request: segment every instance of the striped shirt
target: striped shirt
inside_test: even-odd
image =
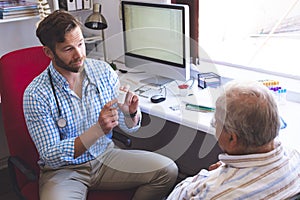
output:
[[[188,178],[179,183],[167,199],[168,200],[186,200],[215,199],[219,200],[250,199],[272,199],[276,200],[281,199],[285,199],[293,196],[300,192],[300,155],[298,151],[284,149],[280,143],[272,152],[259,154],[241,155],[236,156],[224,154],[219,155],[219,159],[225,164],[212,171],[202,170],[196,175]]]
[[[96,123],[98,119],[100,111],[105,104],[116,97],[119,84],[119,80],[117,75],[107,63],[96,60],[85,59],[85,77],[82,84],[82,98],[79,98],[74,91],[70,89],[69,84],[65,78],[55,70],[51,62],[48,68],[32,81],[26,89],[24,93],[23,106],[26,123],[31,137],[39,153],[40,157],[39,164],[42,166],[46,165],[55,168],[67,165],[80,164],[94,159],[103,153],[112,141],[111,138],[112,133],[101,137],[83,154],[74,160],[74,142],[77,137]],[[128,133],[135,132],[140,126],[140,124],[132,128],[128,128],[125,124],[123,112],[119,112],[119,127]],[[67,120],[67,125],[62,128],[58,127],[57,123],[58,117],[62,117]],[[54,90],[51,86],[48,71],[50,69]],[[58,106],[54,96],[54,92],[57,96]],[[61,116],[59,115],[59,107],[61,111]]]

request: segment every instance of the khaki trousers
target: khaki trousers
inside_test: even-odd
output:
[[[41,170],[39,190],[41,200],[71,200],[78,199],[82,200],[86,199],[87,191],[96,189],[107,190],[119,190],[133,188],[137,188],[136,192],[133,198],[135,200],[157,200],[162,199],[168,194],[175,183],[177,177],[178,171],[177,167],[172,160],[164,156],[150,152],[138,150],[124,150],[116,148],[111,144],[105,153],[94,160],[78,165],[73,165],[62,167],[58,169],[52,169],[48,167],[43,167]]]

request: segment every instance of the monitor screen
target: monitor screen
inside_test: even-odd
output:
[[[189,13],[188,6],[175,4],[165,4],[133,2],[122,1],[122,17],[124,37],[125,63],[127,67],[141,67],[146,71],[156,76],[155,80],[158,80],[158,77],[180,80],[188,80],[190,71],[189,67],[190,63],[189,59],[190,59],[189,51],[190,47],[189,42]]]

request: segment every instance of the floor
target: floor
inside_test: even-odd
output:
[[[18,200],[18,199],[14,192],[13,192],[11,183],[9,178],[8,169],[6,168],[0,170],[0,200]]]

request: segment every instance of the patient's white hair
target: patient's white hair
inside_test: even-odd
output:
[[[224,91],[216,102],[216,113],[215,117],[222,121],[224,123],[223,127],[225,131],[229,133],[232,132],[237,134],[240,141],[247,147],[254,147],[263,145],[268,143],[274,139],[278,135],[280,127],[280,120],[276,101],[270,90],[262,84],[256,81],[231,81],[224,86]]]

